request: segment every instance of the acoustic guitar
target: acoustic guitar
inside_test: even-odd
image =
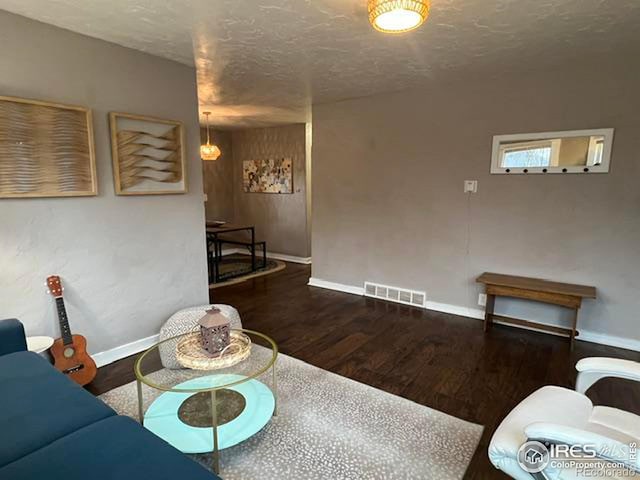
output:
[[[89,383],[95,378],[97,371],[96,364],[86,351],[86,339],[81,335],[72,334],[70,328],[62,294],[63,290],[59,276],[53,275],[47,278],[47,284],[50,294],[55,298],[61,334],[61,338],[56,339],[50,349],[51,354],[54,359],[54,366],[63,373],[67,375],[77,383],[83,386]]]

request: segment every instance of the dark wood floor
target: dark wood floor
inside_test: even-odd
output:
[[[521,400],[539,387],[549,384],[573,387],[575,383],[575,362],[585,356],[610,356],[640,361],[639,353],[577,341],[574,351],[570,351],[567,339],[496,325],[490,333],[484,335],[479,321],[306,286],[311,271],[309,266],[288,264],[284,271],[236,285],[211,291],[211,302],[231,304],[239,310],[245,327],[261,331],[276,339],[282,352],[322,368],[387,391],[466,420],[486,426],[484,434],[465,478],[476,479],[508,478],[490,466],[486,452],[492,434],[503,417]],[[588,394],[594,402],[626,409],[640,414],[640,388],[633,383],[619,380],[604,380]],[[133,380],[132,368],[134,356],[102,368],[89,390],[97,394]]]

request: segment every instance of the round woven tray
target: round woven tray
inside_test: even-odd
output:
[[[230,331],[230,344],[223,350],[222,354],[214,357],[202,347],[201,336],[199,332],[195,332],[188,335],[179,341],[176,347],[176,357],[178,362],[184,367],[197,370],[214,370],[229,367],[238,363],[246,359],[250,355],[251,349],[251,341],[249,337],[242,332]]]

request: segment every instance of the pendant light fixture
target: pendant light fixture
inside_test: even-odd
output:
[[[400,33],[409,31],[418,27],[424,23],[429,14],[429,0],[368,0],[368,5],[369,21],[375,29],[384,33]]]
[[[206,118],[207,137],[207,141],[205,145],[201,145],[200,150],[201,158],[202,160],[211,161],[217,160],[221,154],[220,150],[217,146],[210,143],[209,118],[210,112],[203,112]]]

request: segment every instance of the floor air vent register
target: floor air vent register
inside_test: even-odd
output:
[[[426,292],[415,291],[406,289],[377,284],[369,282],[365,282],[365,289],[364,287],[365,296],[403,304],[425,308],[426,298]]]

